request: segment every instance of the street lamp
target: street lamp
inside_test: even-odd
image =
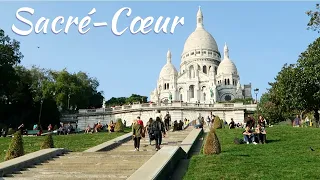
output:
[[[38,125],[40,125],[41,118],[42,110],[43,103],[43,99],[41,97],[40,106],[40,110],[39,114]]]
[[[257,88],[253,90],[255,91],[254,92],[256,96],[256,105],[258,101],[257,100],[257,96],[259,92],[259,89]]]

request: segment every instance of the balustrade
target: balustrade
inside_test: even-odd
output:
[[[79,110],[79,114],[92,113],[100,113],[116,111],[134,109],[148,108],[167,107],[192,107],[211,108],[225,108],[238,107],[242,107],[248,109],[252,109],[256,108],[256,104],[243,105],[242,103],[219,103],[213,104],[195,103],[177,102],[174,102],[170,103],[161,103],[160,105],[155,103],[151,103],[138,104],[130,105],[118,106],[110,108],[89,109],[81,109]]]

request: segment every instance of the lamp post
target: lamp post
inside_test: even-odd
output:
[[[257,88],[253,90],[255,91],[254,92],[256,96],[256,105],[258,101],[257,100],[257,96],[259,92],[259,89]]]
[[[43,103],[43,99],[41,97],[40,104],[40,109],[39,114],[38,125],[40,125],[41,118],[42,110]]]
[[[70,92],[68,95],[68,104],[67,102],[68,106],[67,104],[68,110],[70,110]]]

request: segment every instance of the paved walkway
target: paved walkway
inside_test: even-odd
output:
[[[89,153],[91,152],[72,152],[35,166],[31,168],[24,169],[23,171],[17,172],[6,177],[3,179],[8,179],[35,180],[39,179],[66,180],[81,179],[85,180],[90,179],[104,179],[109,180],[113,179],[117,180],[126,179],[156,153],[154,142],[150,146],[148,138],[144,138],[141,142],[140,152],[134,150],[133,141],[129,141],[109,151]],[[194,127],[190,127],[185,130],[173,132],[168,132],[162,143],[163,146],[175,146],[180,145],[193,128]]]

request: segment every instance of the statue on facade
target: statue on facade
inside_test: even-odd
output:
[[[210,89],[211,99],[214,95],[214,93],[211,87]]]
[[[171,103],[172,101],[172,95],[170,91],[169,93],[169,99]]]

